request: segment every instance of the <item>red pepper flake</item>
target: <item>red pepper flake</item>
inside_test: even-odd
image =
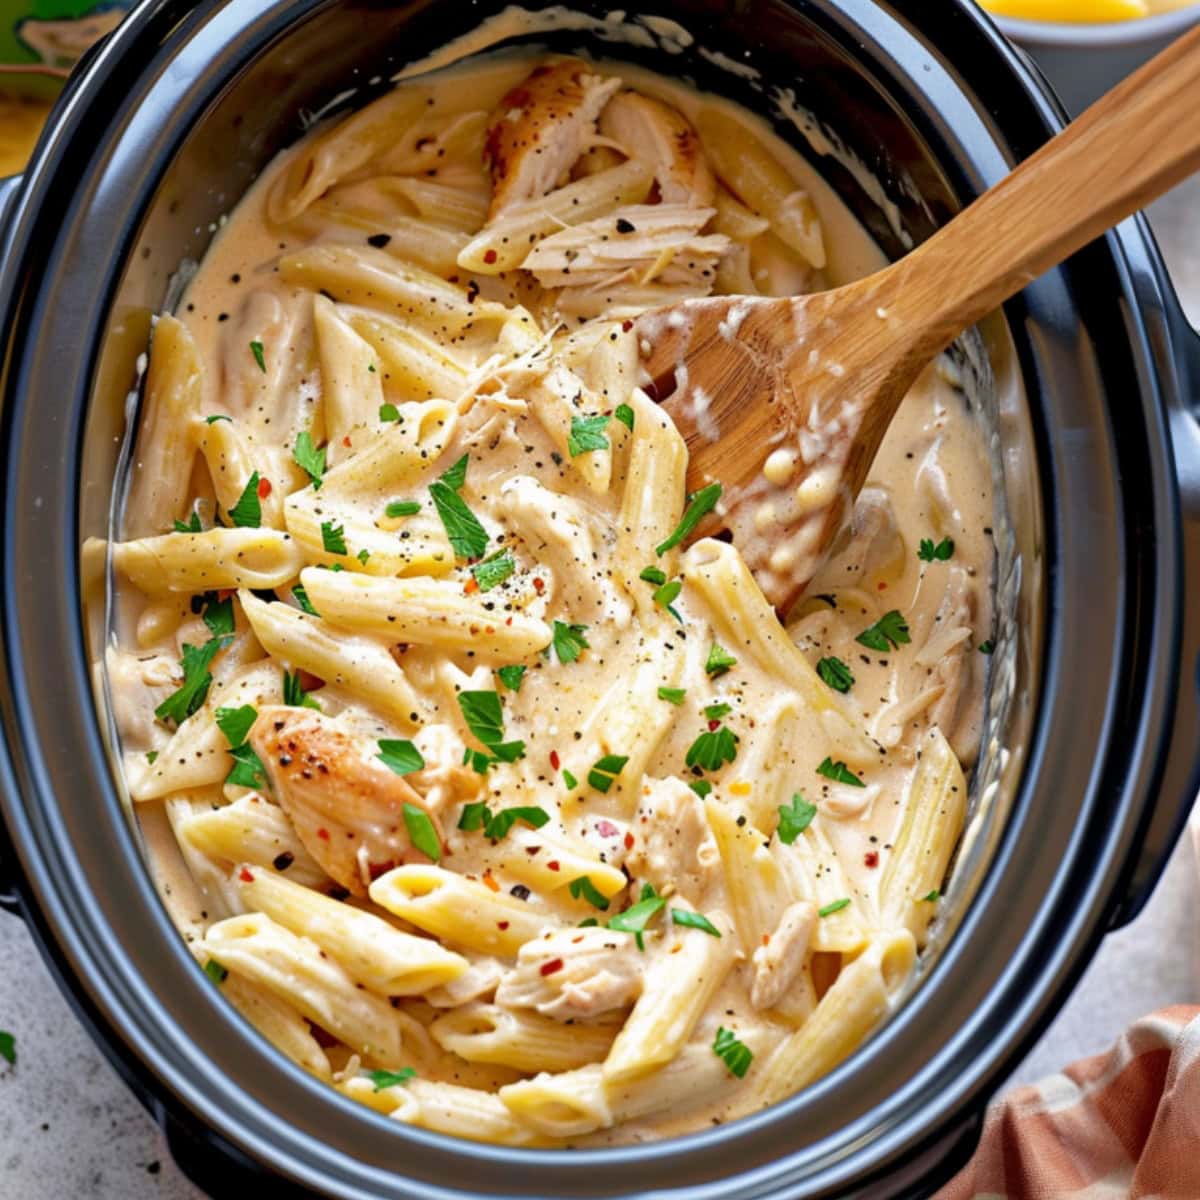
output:
[[[507,921],[500,921],[496,923],[499,930],[504,931],[508,929],[510,923]]]
[[[262,477],[259,481],[257,489],[257,494],[260,499],[265,499],[270,496],[272,490],[272,486],[269,479]]]
[[[492,892],[499,892],[500,888],[499,884],[488,869],[482,877],[482,881]]]
[[[540,595],[543,593],[545,586],[544,582],[541,577],[535,576],[531,581],[536,592]]]
[[[330,833],[323,827],[317,829],[317,836],[323,840],[330,840]]]
[[[241,881],[249,883],[254,881],[254,876],[247,868],[243,867],[239,873],[239,878]]]
[[[511,626],[513,623],[513,617],[509,616],[505,622],[506,626]]]
[[[563,968],[565,962],[560,958],[556,958],[542,965],[539,969],[541,976],[548,976],[557,972]]]
[[[348,448],[352,445],[350,436],[346,435],[343,439],[343,445]]]
[[[877,585],[877,590],[882,591],[888,589],[888,583],[885,581],[880,581]]]
[[[297,671],[300,685],[307,694],[325,687],[325,681],[320,677],[299,667]]]
[[[485,252],[484,257],[485,263],[490,265],[495,263],[497,259],[497,254],[494,249],[490,249]]]
[[[553,769],[557,771],[560,767],[560,758],[556,750],[551,750],[549,757],[550,764]]]
[[[769,945],[770,939],[770,934],[762,934],[762,945],[765,946]]]
[[[721,722],[717,719],[710,719],[708,722],[708,727],[709,731],[716,731],[720,726]]]
[[[877,866],[879,862],[879,855],[877,851],[870,851],[865,854],[864,859],[865,866],[869,868],[873,868]]]
[[[622,332],[630,332],[633,327],[633,321],[628,319],[627,319],[622,322]]]
[[[463,588],[464,594],[469,595],[479,590],[479,585],[474,576],[470,576],[465,583]]]
[[[614,837],[618,835],[619,831],[618,827],[608,820],[602,819],[597,821],[596,826],[597,832],[606,837]]]
[[[556,860],[551,860],[546,864],[548,869],[556,872],[560,871],[560,863]]]
[[[635,839],[631,832],[626,832],[624,840],[624,845],[627,850],[632,849],[635,843]]]

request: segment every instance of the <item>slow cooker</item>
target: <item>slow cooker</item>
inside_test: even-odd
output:
[[[191,959],[155,893],[114,768],[108,722],[91,684],[105,638],[105,581],[83,574],[79,545],[108,529],[151,314],[169,302],[182,264],[200,257],[232,205],[273,153],[297,137],[313,114],[364,103],[400,69],[501,11],[503,0],[145,0],[74,74],[23,180],[5,183],[0,239],[0,443],[4,453],[0,691],[0,893],[28,922],[58,980],[99,1043],[158,1119],[183,1170],[213,1194],[398,1198],[648,1196],[683,1199],[928,1195],[974,1148],[985,1103],[1063,1003],[1105,933],[1135,916],[1165,863],[1197,788],[1200,757],[1200,428],[1200,341],[1183,318],[1144,220],[1133,219],[1030,287],[958,346],[957,364],[988,433],[1005,500],[996,523],[998,624],[986,745],[973,782],[971,824],[934,946],[904,1007],[842,1066],[803,1092],[749,1118],[663,1143],[574,1152],[503,1149],[455,1140],[398,1124],[350,1102],[282,1059],[231,1009]],[[541,0],[527,0],[523,41],[634,61],[726,95],[776,119],[891,255],[901,254],[1043,143],[1064,118],[1046,84],[973,5],[948,0],[653,0],[635,13],[577,0],[564,21]],[[805,138],[779,115],[789,89],[820,136]]]

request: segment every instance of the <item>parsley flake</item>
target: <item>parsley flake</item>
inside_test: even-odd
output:
[[[435,827],[431,819],[424,809],[409,802],[404,802],[402,813],[411,843],[414,847],[427,855],[432,861],[437,862],[441,859],[441,843]]]
[[[792,845],[798,836],[810,825],[818,810],[816,806],[806,801],[801,793],[794,793],[789,806],[778,806],[779,820],[776,832],[780,842],[786,845]]]
[[[217,652],[226,647],[231,639],[213,637],[201,649],[185,644],[182,648],[181,666],[183,673],[183,682],[180,688],[161,702],[155,710],[156,717],[161,721],[173,720],[178,726],[196,712],[204,703],[212,678],[209,667]]]
[[[307,430],[297,436],[292,453],[293,459],[309,476],[314,490],[319,490],[326,467],[326,448],[315,449],[311,435]]]
[[[921,898],[922,902],[928,902],[933,903],[939,900],[941,895],[940,890],[935,888]]]
[[[295,600],[302,611],[313,616],[319,616],[315,608],[312,604],[303,585],[298,584],[292,588],[292,595]]]
[[[523,665],[508,665],[497,669],[496,674],[507,689],[515,692],[520,690],[527,667]]]
[[[902,614],[897,610],[890,610],[875,623],[857,636],[856,641],[869,648],[881,652],[887,652],[911,641],[908,624]]]
[[[364,1072],[365,1077],[369,1079],[374,1086],[373,1091],[378,1092],[384,1089],[405,1084],[417,1074],[413,1067],[405,1067],[398,1071],[372,1070]]]
[[[731,1073],[739,1078],[744,1078],[753,1060],[753,1054],[749,1048],[737,1038],[734,1032],[722,1026],[718,1028],[712,1048],[716,1055],[723,1060]]]
[[[658,895],[650,884],[644,884],[639,901],[610,919],[607,924],[610,929],[634,934],[639,950],[644,950],[644,932],[648,923],[666,906],[666,900]]]
[[[317,701],[308,694],[302,686],[300,672],[289,673],[285,670],[283,674],[283,683],[282,687],[283,703],[289,706],[308,708],[317,711],[321,711],[320,706]]]
[[[212,425],[221,421],[227,421],[232,423],[232,419],[230,416],[223,414],[214,414],[205,418],[205,424]]]
[[[616,407],[614,411],[614,417],[628,428],[630,432],[633,432],[635,424],[635,416],[634,411],[630,405],[623,403]]]
[[[673,607],[673,603],[680,593],[683,586],[682,580],[676,579],[657,588],[653,594],[653,601],[673,616],[678,622],[682,623],[682,619],[677,610]]]
[[[232,748],[229,752],[234,761],[234,765],[225,781],[229,784],[260,790],[266,786],[267,780],[264,766],[253,748],[246,743]]]
[[[705,917],[701,914],[690,910],[672,909],[671,914],[673,923],[679,926],[698,929],[710,935],[718,938],[722,936],[719,930]]]
[[[399,777],[421,770],[425,767],[425,761],[419,749],[409,739],[378,739],[379,754],[375,756]]]
[[[223,600],[219,600],[214,597],[208,601],[204,609],[203,616],[204,623],[215,638],[235,634],[235,623],[233,609],[233,599],[230,595]]]
[[[261,504],[258,492],[260,477],[258,471],[254,471],[235,505],[228,512],[235,526],[249,528],[259,528],[261,524]]]
[[[17,1059],[16,1048],[16,1040],[14,1035],[8,1031],[0,1030],[0,1056],[11,1065],[15,1065]]]
[[[247,704],[237,708],[222,707],[217,709],[215,715],[216,724],[229,743],[231,747],[242,746],[257,717],[257,710],[251,705]]]
[[[628,756],[614,755],[603,755],[588,772],[588,785],[604,793],[608,792],[617,775],[619,775],[629,760]]]
[[[731,763],[736,759],[739,737],[725,726],[715,731],[703,731],[687,751],[685,762],[690,769],[696,767],[711,771],[719,769],[724,762]]]
[[[203,969],[206,976],[218,985],[222,984],[228,975],[228,969],[216,959],[209,958],[205,963]]]
[[[477,583],[481,592],[486,592],[502,583],[516,571],[515,561],[510,551],[503,550],[471,567],[471,572]]]
[[[430,484],[430,495],[456,556],[466,559],[480,558],[485,552],[488,542],[488,533],[452,485],[444,478]],[[465,479],[465,465],[461,476]]]
[[[406,517],[417,514],[422,509],[419,501],[393,501],[386,506],[385,515],[390,518]]]
[[[585,636],[588,626],[581,624],[567,624],[556,619],[553,624],[552,644],[556,656],[560,664],[568,664],[578,660],[584,648],[591,648]]]
[[[979,652],[985,655],[991,655],[994,651],[994,643],[990,638],[981,643],[978,648]]]
[[[712,641],[705,664],[705,671],[709,676],[714,678],[724,674],[737,663],[737,659],[715,641]]]
[[[656,566],[651,565],[646,567],[640,572],[639,577],[642,580],[657,585],[664,585],[667,581],[667,577],[666,573]]]
[[[563,781],[568,790],[574,790],[578,785],[578,778],[568,769],[563,767],[562,772]]]
[[[657,690],[657,697],[676,706],[681,705],[686,695],[686,689],[682,688],[675,688],[663,686],[659,686]]]
[[[380,422],[397,422],[400,418],[400,414],[397,406],[391,403],[384,403],[380,405],[378,414]]]
[[[440,477],[440,481],[456,491],[464,486],[469,463],[469,454],[465,454],[448,469]]]
[[[848,907],[852,901],[848,898],[842,898],[829,903],[818,910],[818,917],[823,918],[834,914]]]
[[[266,374],[264,351],[263,345],[259,340],[254,340],[249,343],[249,346],[255,361],[261,371]]]
[[[567,887],[571,896],[577,899],[585,899],[594,907],[603,911],[610,907],[610,901],[597,889],[587,875],[572,880]]]
[[[174,531],[178,533],[202,533],[203,529],[200,516],[198,511],[193,509],[187,522],[180,521],[179,519],[174,519]]]
[[[722,487],[718,482],[705,487],[692,495],[678,526],[665,540],[656,547],[656,554],[661,555],[670,549],[680,544],[695,528],[705,516],[714,509],[722,493]]]
[[[953,556],[955,545],[953,540],[947,537],[935,544],[931,539],[920,539],[918,554],[919,559],[924,562],[947,561]]]
[[[837,656],[822,657],[818,662],[816,667],[817,673],[824,683],[836,691],[843,693],[847,693],[856,681],[848,665]]]
[[[324,521],[320,524],[323,549],[328,553],[340,555],[346,555],[348,552],[344,534],[344,526],[336,524],[330,521]]]
[[[610,444],[603,432],[610,419],[608,415],[572,416],[568,439],[568,454],[573,458],[585,453],[608,449]]]
[[[713,790],[713,785],[709,781],[702,779],[692,780],[688,785],[699,798],[704,798],[711,794]]]
[[[827,756],[817,768],[817,773],[836,782],[862,788],[866,786],[862,779],[853,773],[843,761],[834,762]]]

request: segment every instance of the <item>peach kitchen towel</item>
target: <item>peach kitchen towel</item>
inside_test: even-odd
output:
[[[934,1197],[939,1200],[1200,1200],[1200,1006],[1181,1005],[1163,1009],[1134,1023],[1109,1052],[1083,1060],[1038,1083],[1014,1089],[989,1107],[979,1148],[964,1169]]]

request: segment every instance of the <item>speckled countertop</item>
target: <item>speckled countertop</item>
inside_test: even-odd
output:
[[[18,1059],[15,1069],[0,1064],[0,1197],[30,1200],[205,1200],[173,1165],[158,1130],[90,1040],[59,993],[20,921],[0,914],[0,1027],[16,1034]],[[1160,1006],[1200,999],[1200,940],[1194,936],[1200,891],[1192,848],[1184,839],[1150,904],[1136,922],[1108,938],[1069,1003],[1013,1077],[1013,1083],[1036,1079],[1076,1057],[1102,1050],[1129,1021]],[[1151,209],[1152,222],[1189,315],[1200,326],[1200,179],[1191,180]]]

